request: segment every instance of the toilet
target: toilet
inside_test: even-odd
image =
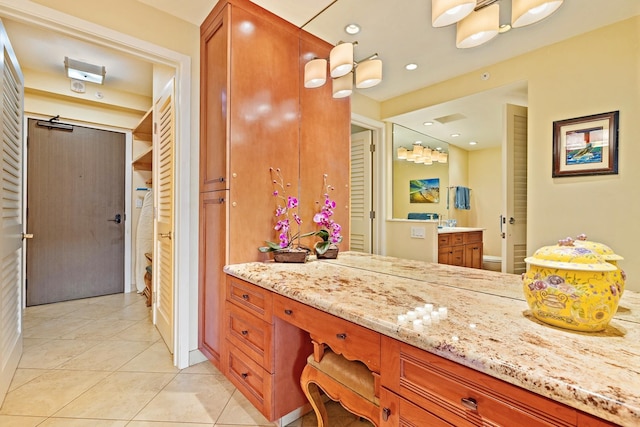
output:
[[[487,270],[500,272],[501,270],[501,265],[502,261],[501,257],[497,256],[485,255],[483,257],[483,269]]]

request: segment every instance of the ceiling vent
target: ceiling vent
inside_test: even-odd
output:
[[[458,113],[453,114],[436,118],[434,120],[442,124],[446,124],[455,121],[456,121],[468,118],[462,114]]]

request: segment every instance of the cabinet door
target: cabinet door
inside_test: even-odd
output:
[[[228,188],[227,183],[226,157],[227,147],[228,78],[228,5],[219,14],[215,19],[201,29],[201,76],[200,157],[200,191],[203,192]]]
[[[441,427],[451,427],[453,424],[448,423],[425,410],[417,406],[398,396],[394,393],[384,388],[380,388],[380,406],[381,410],[380,427],[409,427],[418,426]]]
[[[287,195],[298,197],[299,157],[299,100],[298,67],[299,45],[297,31],[280,19],[260,11],[252,11],[233,5],[230,32],[232,40],[230,63],[230,131],[229,135],[230,207],[229,228],[230,232],[229,263],[265,260],[269,256],[259,252],[257,248],[264,245],[264,240],[277,241],[277,233],[274,229],[276,202],[272,194],[275,189],[269,167],[280,168],[285,185],[291,183],[286,189]],[[306,226],[311,223],[311,219],[304,218]]]
[[[464,247],[465,254],[464,255],[464,266],[472,268],[482,268],[483,248],[481,243],[474,243],[470,244],[466,244]]]
[[[223,270],[225,264],[226,218],[226,206],[225,202],[227,191],[219,191],[200,194],[200,263],[199,286],[199,348],[219,369],[223,338],[223,319],[225,292],[225,276]]]

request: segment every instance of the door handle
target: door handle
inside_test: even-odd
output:
[[[515,218],[511,217],[510,216],[509,223],[509,224],[513,225],[516,221]]]
[[[167,238],[171,240],[172,238],[172,232],[170,231],[167,233],[159,233],[159,236],[162,238]]]
[[[114,218],[113,219],[109,219],[106,221],[112,221],[116,223],[116,224],[120,224],[121,222],[121,214],[116,214]]]
[[[33,239],[34,235],[29,233],[24,233],[23,231],[22,235],[22,239]]]

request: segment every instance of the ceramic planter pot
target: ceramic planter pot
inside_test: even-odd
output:
[[[322,254],[316,252],[316,255],[318,259],[336,259],[338,255],[339,251],[338,247],[334,245],[332,245]]]
[[[309,251],[304,249],[284,249],[280,250],[274,251],[274,259],[276,262],[289,263],[305,263],[308,257]]]
[[[532,313],[537,319],[548,324],[577,331],[602,331],[616,312],[621,294],[618,285],[619,270],[616,266],[608,262],[598,253],[584,246],[576,245],[561,244],[543,247],[537,250],[532,257],[524,258],[529,267],[527,273],[523,273],[523,287],[525,296]]]

